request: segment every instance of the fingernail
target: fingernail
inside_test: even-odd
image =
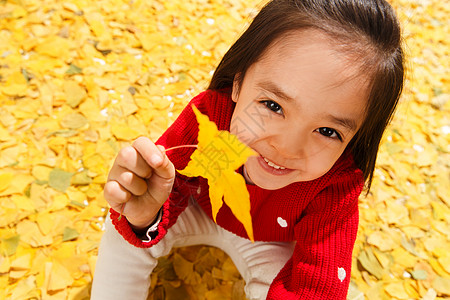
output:
[[[153,154],[151,157],[151,161],[153,165],[156,165],[162,162],[162,160],[161,156],[157,155],[158,154]]]

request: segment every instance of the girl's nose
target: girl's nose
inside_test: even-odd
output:
[[[275,135],[272,138],[270,142],[271,146],[276,149],[279,154],[286,159],[298,159],[306,157],[306,152],[309,138],[307,134],[301,129],[291,128],[287,128],[284,130],[280,131]]]

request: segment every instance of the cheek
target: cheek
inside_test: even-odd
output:
[[[258,133],[250,126],[249,125],[248,119],[244,116],[237,115],[232,118],[230,126],[230,133],[231,133],[237,136],[240,141],[248,145],[252,143],[258,136]]]
[[[315,155],[311,156],[307,160],[307,170],[312,180],[313,179],[318,178],[326,173],[330,170],[341,155],[341,151],[336,151],[336,149],[333,150],[329,148],[328,151],[323,151],[319,152]]]
[[[237,106],[235,111],[233,114],[230,125],[230,132],[235,135],[243,142],[247,144],[250,144],[257,139],[262,136],[267,132],[266,127],[268,123],[267,120],[267,115],[264,114],[264,111],[259,108],[255,105],[249,105],[242,107]]]

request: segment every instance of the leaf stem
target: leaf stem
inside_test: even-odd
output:
[[[118,221],[120,221],[122,217],[122,216],[125,206],[126,203],[123,203],[121,207],[120,216],[119,214]]]
[[[175,149],[184,148],[198,148],[198,145],[178,145],[180,146],[175,146],[164,150],[164,152],[170,151]]]

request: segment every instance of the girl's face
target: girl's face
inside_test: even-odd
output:
[[[259,154],[248,159],[244,166],[244,174],[248,183],[253,183],[265,189],[273,190],[281,188],[295,182],[313,180],[328,172],[344,151],[364,120],[367,95],[366,79],[356,75],[358,70],[350,64],[348,58],[329,43],[329,37],[315,30],[305,30],[291,33],[278,40],[270,46],[260,60],[255,63],[247,70],[239,92],[237,92],[237,81],[234,82],[232,98],[236,105],[231,122],[230,131]]]

